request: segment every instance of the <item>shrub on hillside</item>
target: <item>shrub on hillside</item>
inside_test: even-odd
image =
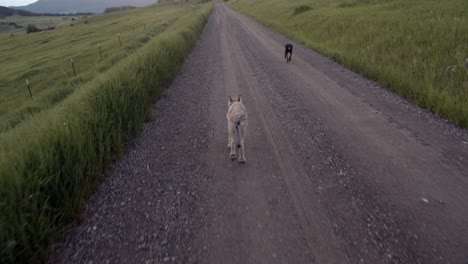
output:
[[[27,33],[32,33],[36,32],[41,31],[41,30],[37,28],[34,24],[28,24],[27,29]]]
[[[353,7],[357,6],[359,4],[356,2],[351,2],[345,1],[347,2],[343,2],[338,5],[338,7],[342,8],[346,8]]]
[[[306,12],[310,10],[313,10],[313,8],[309,6],[305,5],[301,5],[301,6],[295,8],[294,11],[294,15],[296,15]]]
[[[117,12],[122,11],[129,10],[137,8],[133,6],[121,6],[119,7],[114,7],[106,8],[104,12],[105,13]]]

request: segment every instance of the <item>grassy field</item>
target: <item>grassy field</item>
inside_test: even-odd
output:
[[[93,17],[87,25],[82,24],[60,31],[21,36],[16,41],[2,38],[1,64],[8,74],[2,73],[2,77],[12,81],[16,78],[24,79],[23,70],[29,70],[36,96],[32,104],[39,102],[49,105],[34,115],[22,121],[20,125],[0,134],[0,263],[29,263],[44,262],[67,225],[79,215],[91,190],[102,179],[102,173],[121,152],[128,141],[139,133],[143,122],[150,117],[152,104],[178,72],[186,56],[195,44],[212,8],[211,3],[198,4],[193,3],[159,4],[149,8],[116,14]],[[66,73],[56,74],[54,70],[62,64],[48,61],[49,56],[67,59],[72,55],[78,63],[78,77],[74,78],[70,73],[70,69],[63,69]],[[8,109],[14,110],[32,102],[18,99],[12,95],[17,92],[4,87],[1,93],[8,92],[11,100],[16,100],[17,108],[11,103]],[[131,27],[145,23],[147,28],[139,37],[131,38]],[[104,47],[105,58],[101,63],[96,43],[107,43]],[[114,43],[118,32],[123,32],[123,47],[119,48]],[[5,67],[3,60],[11,54],[22,59],[9,59],[14,66]],[[49,97],[60,93],[61,89],[71,89],[54,101],[47,101]],[[34,67],[27,68],[30,63],[36,64],[39,73],[33,74]],[[54,48],[39,44],[47,40]],[[5,52],[5,44],[16,52]],[[44,70],[47,76],[41,78]],[[24,92],[24,87],[17,88]]]
[[[265,25],[333,59],[411,100],[420,106],[428,109],[464,127],[468,127],[468,72],[463,63],[468,57],[468,1],[464,0],[338,0],[303,0],[293,1],[271,0],[232,0],[227,2],[234,8],[253,17]]]
[[[75,21],[70,21],[70,17],[52,17],[57,22],[55,30],[27,34],[23,32],[12,37],[8,34],[0,34],[0,133],[8,131],[33,115],[51,107],[97,76],[96,73],[102,73],[143,45],[152,38],[172,25],[180,16],[180,10],[169,7],[160,6],[123,12],[87,17],[81,17]],[[49,23],[51,17],[23,17],[19,19],[15,17],[8,17],[2,20],[26,24],[36,22],[39,28],[47,27],[37,22]],[[30,82],[33,98],[31,99],[25,82],[26,78]],[[75,77],[70,59],[73,59],[77,76]],[[101,60],[98,44],[100,45],[103,57]],[[119,40],[118,34],[120,34],[121,46]]]

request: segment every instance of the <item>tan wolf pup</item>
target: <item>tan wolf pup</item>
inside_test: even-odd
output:
[[[239,163],[245,163],[246,161],[244,151],[244,142],[246,130],[248,122],[247,112],[244,105],[243,105],[241,97],[233,97],[229,96],[228,110],[227,114],[228,128],[228,132],[229,136],[228,141],[228,147],[230,150],[230,156],[232,160],[236,160],[236,145],[239,150]]]

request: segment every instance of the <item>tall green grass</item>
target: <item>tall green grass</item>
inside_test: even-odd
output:
[[[468,127],[468,72],[464,65],[464,61],[468,56],[468,0],[449,0],[445,1],[431,0],[303,0],[293,1],[271,0],[236,0],[229,2],[232,7],[253,17],[265,25],[323,54],[395,91],[419,105],[454,122],[463,127]]]
[[[125,144],[140,131],[144,120],[149,116],[152,102],[161,94],[164,87],[175,77],[183,62],[185,55],[191,51],[211,11],[211,4],[195,4],[185,3],[172,6],[179,12],[179,19],[153,40],[133,54],[79,89],[63,101],[50,109],[43,111],[14,129],[0,135],[0,263],[21,263],[44,262],[51,251],[55,242],[68,224],[79,214],[91,190],[102,177],[102,173],[122,151]]]

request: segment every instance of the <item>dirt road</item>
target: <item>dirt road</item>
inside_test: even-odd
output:
[[[187,60],[181,73],[168,89],[168,96],[155,103],[153,120],[145,124],[142,135],[113,167],[103,183],[92,196],[81,222],[69,232],[51,260],[52,263],[277,263],[468,263],[468,133],[406,102],[388,91],[295,43],[292,62],[287,64],[283,57],[283,45],[290,41],[223,5],[217,4],[196,48]],[[229,159],[226,127],[227,95],[242,94],[250,118],[245,150],[247,163],[242,165]]]

